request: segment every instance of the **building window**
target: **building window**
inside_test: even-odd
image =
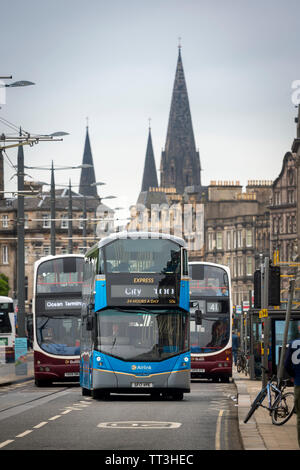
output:
[[[8,264],[9,260],[8,259],[8,245],[2,245],[2,263],[4,264]]]
[[[294,192],[293,190],[289,190],[288,193],[288,203],[292,203],[296,202],[294,200]]]
[[[248,276],[252,276],[253,274],[253,258],[251,256],[247,256],[246,259],[246,275]]]
[[[208,249],[210,252],[213,248],[213,232],[208,232]]]
[[[68,216],[66,215],[62,215],[61,218],[61,228],[68,228]]]
[[[237,233],[237,247],[240,248],[242,247],[242,230],[238,230]]]
[[[27,264],[28,264],[29,248],[28,244],[27,246],[26,244],[24,247],[24,263]]]
[[[243,259],[242,257],[238,257],[237,260],[237,272],[238,270],[237,275],[239,276],[243,276]]]
[[[4,228],[8,228],[8,215],[3,215],[2,218],[2,227]]]
[[[49,214],[45,214],[42,216],[43,220],[43,228],[50,228],[51,225],[50,216]]]
[[[252,230],[250,229],[249,231],[249,228],[246,232],[246,246],[248,247],[252,247],[253,243],[252,238]]]
[[[281,195],[279,191],[275,191],[274,196],[274,201],[275,205],[279,205],[281,202],[281,197],[280,197]]]
[[[227,231],[226,235],[227,241],[227,250],[231,250],[231,231]]]
[[[223,233],[221,232],[217,232],[217,240],[216,238],[217,249],[222,249],[223,247]]]
[[[50,247],[49,245],[45,245],[43,249],[44,256],[49,256],[50,254]]]

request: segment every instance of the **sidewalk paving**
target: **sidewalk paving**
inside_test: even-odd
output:
[[[243,421],[249,410],[250,406],[257,394],[261,389],[262,384],[260,380],[251,380],[242,373],[237,373],[235,366],[233,369],[233,379],[237,388],[238,396],[238,413],[239,427],[244,450],[299,450],[297,435],[296,418],[296,414],[293,415],[288,422],[280,426],[273,425],[268,410],[259,407],[254,414],[245,425]]]
[[[33,378],[34,373],[33,360],[33,353],[31,350],[27,355],[27,370],[25,374],[19,375],[20,371],[16,371],[15,363],[0,363],[0,386],[10,384],[12,383],[25,381]]]

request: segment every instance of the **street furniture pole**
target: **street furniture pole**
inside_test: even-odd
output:
[[[263,357],[262,384],[264,388],[267,384],[268,378],[268,372],[267,374],[268,366],[268,362],[269,340],[269,318],[268,316],[264,318],[264,330],[263,353]],[[263,284],[262,301],[262,309],[268,310],[268,305],[269,283],[269,257],[265,257],[263,278],[264,280]]]
[[[280,384],[283,378],[284,372],[284,363],[286,351],[286,347],[288,338],[288,333],[291,314],[291,311],[294,291],[295,285],[295,279],[290,279],[289,284],[288,303],[287,305],[285,322],[285,326],[282,346],[280,358],[277,377],[278,377],[278,383]]]

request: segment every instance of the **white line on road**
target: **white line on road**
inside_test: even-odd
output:
[[[16,436],[16,437],[21,438],[31,433],[32,432],[34,431],[31,430],[27,430],[22,433]]]
[[[14,442],[14,440],[7,440],[1,443],[0,444],[0,448],[2,448],[11,443],[12,442]]]
[[[61,415],[58,415],[54,416],[50,418],[49,417],[49,421],[55,420],[61,417]]]
[[[221,434],[221,423],[222,417],[224,410],[220,410],[217,421],[216,430],[215,448],[217,450],[221,450],[221,438],[220,440]]]
[[[47,422],[42,422],[37,425],[33,427],[36,429],[38,429],[42,427],[47,424],[49,423]]]

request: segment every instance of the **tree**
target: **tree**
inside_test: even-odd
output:
[[[8,296],[9,288],[10,290],[9,284],[9,280],[7,276],[5,274],[1,273],[0,274],[0,295],[4,296]]]

